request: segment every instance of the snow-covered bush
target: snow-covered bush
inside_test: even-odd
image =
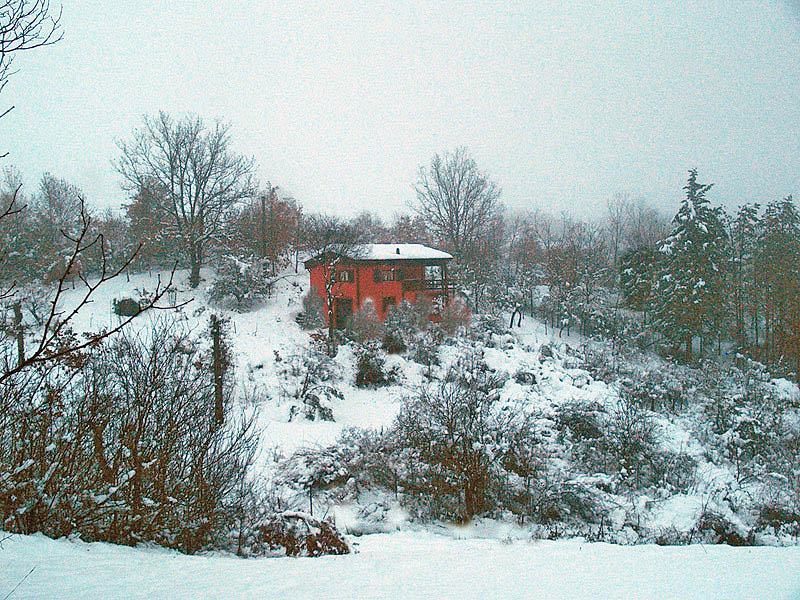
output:
[[[574,441],[596,440],[604,436],[603,415],[603,407],[596,403],[584,403],[572,401],[560,405],[557,410],[557,422],[559,431],[562,436],[569,434]]]
[[[473,336],[479,339],[487,339],[492,335],[502,335],[508,332],[509,330],[504,321],[498,314],[483,313],[472,316],[470,332]]]
[[[318,420],[329,421],[334,421],[333,404],[333,399],[337,399],[341,400],[344,396],[337,390],[330,386],[317,386],[306,390],[301,394],[299,401],[290,407],[289,417],[289,421],[294,420],[296,416],[301,415],[308,420],[314,421]]]
[[[80,357],[72,357],[55,368],[25,371],[10,385],[0,387],[0,516],[4,530],[22,533],[40,532],[53,537],[76,534],[86,539],[128,543],[151,541],[188,552],[215,546],[225,546],[239,508],[232,491],[248,483],[246,475],[252,460],[256,439],[252,419],[231,412],[230,402],[223,402],[223,424],[215,420],[214,388],[208,384],[208,367],[195,341],[187,334],[162,323],[143,336],[123,335]]]
[[[116,315],[126,317],[132,317],[138,315],[141,310],[141,306],[139,302],[132,298],[122,298],[113,300],[113,310]]]
[[[308,386],[332,381],[336,375],[336,364],[327,352],[325,339],[312,339],[312,343],[298,353],[288,356],[282,363],[281,374],[288,379],[299,380],[301,385]]]
[[[323,328],[325,323],[324,312],[324,302],[313,290],[309,290],[302,298],[302,304],[303,308],[302,312],[298,314],[296,319],[302,328],[308,330]]]
[[[216,277],[209,290],[209,297],[213,302],[233,308],[242,313],[252,309],[264,299],[269,293],[270,281],[265,277],[262,262],[256,259],[245,259],[227,255],[221,257],[216,267]]]
[[[412,304],[405,300],[398,305],[390,308],[384,323],[384,349],[390,353],[401,353],[413,345],[418,338],[430,329],[431,324],[430,317],[433,307],[431,300],[426,296],[420,296],[417,300],[416,304]]]
[[[457,295],[454,299],[440,307],[437,314],[439,319],[438,326],[446,335],[454,335],[459,329],[470,325],[470,313],[466,303],[463,298]]]
[[[694,541],[717,544],[726,544],[732,546],[744,546],[751,545],[751,541],[747,532],[724,516],[711,510],[706,510],[701,516],[693,533]]]
[[[360,344],[370,341],[382,339],[384,334],[384,326],[377,314],[372,299],[367,299],[358,310],[351,315],[348,321],[345,331],[345,335],[350,339]]]
[[[258,540],[263,546],[271,551],[279,551],[288,556],[316,557],[324,555],[338,555],[350,553],[350,548],[343,536],[331,522],[320,520],[306,513],[289,511],[272,515],[258,526]]]
[[[422,336],[414,342],[412,360],[429,368],[440,364],[439,348],[432,336]]]
[[[681,383],[667,371],[660,369],[652,369],[633,379],[624,379],[621,386],[620,393],[628,403],[635,403],[652,411],[659,410],[667,410],[673,412],[688,407],[688,400],[681,388]]]
[[[800,536],[800,511],[794,506],[787,507],[777,503],[770,503],[759,507],[758,512],[758,518],[756,524],[756,529],[761,531],[771,529],[774,535],[786,534],[796,537]]]
[[[606,513],[599,500],[597,490],[583,484],[569,481],[544,482],[537,491],[532,503],[530,515],[535,522],[548,525],[553,523],[588,524],[600,523]]]
[[[660,449],[658,445],[658,432],[654,418],[636,402],[622,398],[617,406],[608,412],[597,403],[568,402],[558,408],[556,421],[560,439],[565,441],[577,466],[590,474],[599,472],[611,475],[622,485],[629,489],[642,489],[651,486],[664,489],[671,493],[683,492],[693,484],[696,465],[694,460],[687,455]]]
[[[294,505],[313,511],[315,506],[328,504],[334,501],[353,501],[361,491],[376,489],[389,490],[396,494],[398,490],[398,478],[392,458],[397,448],[397,438],[391,430],[381,432],[345,428],[335,444],[320,449],[304,448],[295,452],[280,465],[280,475],[277,482],[280,487],[290,492],[289,497],[294,500]]]
[[[655,421],[646,411],[636,404],[622,398],[606,423],[601,453],[618,468],[621,475],[626,479],[630,478],[636,488],[646,481],[647,473],[655,451],[657,430]]]
[[[359,347],[356,353],[356,376],[355,383],[358,388],[377,387],[390,384],[397,380],[397,372],[394,370],[387,370],[385,367],[385,360],[380,354],[380,350],[377,344],[373,342]]]
[[[397,420],[398,443],[403,449],[400,479],[407,495],[412,497],[421,513],[427,516],[465,521],[473,516],[500,507],[501,488],[507,485],[508,472],[504,466],[517,468],[529,477],[530,465],[530,448],[534,444],[529,421],[521,411],[510,406],[505,410],[499,410],[496,377],[477,368],[478,360],[467,356],[461,363],[467,370],[451,370],[446,380],[434,383],[406,399]]]
[[[391,354],[401,354],[407,350],[407,346],[402,336],[396,330],[387,330],[384,335],[381,345],[382,349]]]

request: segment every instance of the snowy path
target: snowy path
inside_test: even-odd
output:
[[[16,600],[39,598],[103,598],[242,599],[246,598],[341,599],[418,598],[467,600],[473,598],[618,599],[795,599],[800,598],[800,548],[734,548],[726,546],[618,546],[573,540],[505,543],[492,540],[459,540],[423,532],[370,535],[356,539],[359,552],[355,555],[314,559],[268,558],[243,560],[228,556],[186,556],[163,550],[135,549],[110,545],[51,540],[40,536],[13,536],[0,547],[0,597],[4,597],[34,566],[34,570],[11,596]]]

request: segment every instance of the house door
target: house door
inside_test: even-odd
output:
[[[340,298],[335,298],[334,309],[334,327],[338,329],[344,328],[353,312],[353,303],[352,299]]]

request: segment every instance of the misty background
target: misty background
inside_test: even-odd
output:
[[[256,158],[259,176],[283,187],[309,209],[352,215],[367,209],[387,218],[413,200],[417,170],[435,153],[466,145],[482,169],[503,188],[502,200],[510,207],[598,216],[613,193],[628,192],[673,215],[690,167],[698,167],[704,180],[716,183],[710,198],[728,207],[750,201],[765,202],[800,190],[800,65],[800,13],[797,3],[777,0],[763,2],[562,2],[410,3],[300,3],[240,2],[225,7],[216,2],[67,2],[63,8],[63,41],[45,50],[21,55],[2,98],[16,108],[0,121],[6,164],[18,166],[30,192],[46,170],[77,184],[94,205],[117,207],[128,200],[111,162],[120,155],[115,141],[128,137],[143,115],[162,110],[178,115],[191,111],[209,122],[218,116],[230,122],[236,150]]]

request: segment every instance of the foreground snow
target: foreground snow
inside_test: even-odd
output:
[[[100,543],[89,544],[34,536],[10,536],[0,547],[0,598],[18,586],[11,596],[17,600],[39,598],[226,598],[352,598],[458,598],[544,598],[707,599],[800,599],[800,548],[705,546],[620,546],[571,540],[503,543],[495,540],[453,538],[426,532],[403,532],[354,538],[357,554],[314,559],[266,558],[245,560],[229,556],[188,556],[164,550],[129,548]]]

